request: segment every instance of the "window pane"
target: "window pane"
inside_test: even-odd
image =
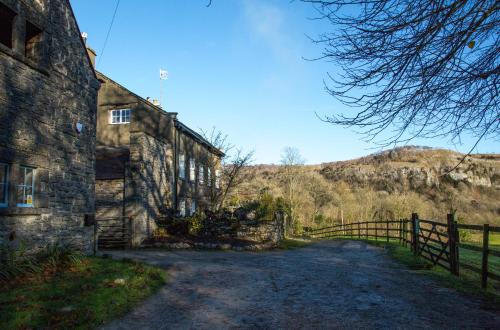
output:
[[[24,184],[27,186],[31,187],[33,183],[33,169],[29,168],[25,168],[25,179]]]
[[[130,109],[124,109],[126,110],[121,110],[123,111],[122,118],[122,122],[125,123],[129,123],[130,121]]]
[[[16,192],[16,196],[17,204],[26,205],[33,205],[33,179],[34,169],[26,167],[21,167],[20,170]]]
[[[16,191],[16,198],[17,204],[25,204],[24,201],[25,200],[24,195],[24,186],[22,185],[18,185]]]
[[[119,123],[120,121],[120,111],[118,110],[113,110],[112,113],[112,123]]]

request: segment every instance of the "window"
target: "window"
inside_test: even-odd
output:
[[[185,156],[184,154],[180,154],[179,157],[179,176],[181,179],[185,179],[185,165],[186,167],[185,160]]]
[[[190,164],[189,162],[190,170],[190,181],[194,182],[196,179],[195,167],[196,167],[194,159],[190,159]]]
[[[16,15],[13,11],[6,6],[0,3],[0,43],[7,47],[12,49],[12,43],[13,27],[14,19]]]
[[[33,60],[39,59],[40,55],[42,36],[42,30],[37,27],[31,23],[27,21],[26,24],[26,28],[25,51],[25,56]]]
[[[210,188],[212,186],[212,182],[211,169],[209,166],[207,169],[207,184]]]
[[[111,114],[110,120],[111,124],[123,124],[130,123],[131,110],[129,109],[120,109],[116,110],[113,110],[110,112]]]
[[[0,207],[7,207],[8,205],[8,184],[9,170],[9,166],[6,164],[0,164]]]
[[[186,201],[183,199],[182,198],[179,202],[179,210],[180,216],[185,217],[186,215]]]
[[[18,180],[17,189],[17,206],[26,207],[33,207],[34,178],[34,170],[33,168],[21,166]]]
[[[200,164],[199,169],[199,184],[202,185],[204,184],[204,166],[201,166]]]
[[[196,212],[196,200],[192,199],[194,200],[191,200],[190,213],[190,215],[194,215]]]
[[[215,186],[218,190],[220,187],[220,170],[217,169],[215,172]]]

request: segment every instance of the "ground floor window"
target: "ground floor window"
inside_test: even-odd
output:
[[[33,207],[34,181],[34,169],[30,167],[21,166],[19,175],[18,179],[17,190],[17,206],[24,207]]]
[[[196,200],[193,199],[191,202],[190,213],[190,215],[192,215],[196,213]]]
[[[0,163],[0,207],[7,207],[8,205],[8,190],[9,170],[9,165]]]
[[[186,215],[186,201],[183,199],[182,198],[179,202],[179,212],[181,217],[187,216]]]

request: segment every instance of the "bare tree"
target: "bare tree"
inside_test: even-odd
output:
[[[284,147],[281,157],[282,172],[284,179],[286,192],[290,210],[290,221],[289,225],[293,228],[296,220],[295,208],[296,208],[295,194],[299,180],[300,165],[302,165],[305,163],[305,159],[301,156],[300,152],[297,148],[291,147]]]
[[[377,140],[384,145],[408,141],[416,137],[446,137],[459,142],[464,134],[475,136],[476,142],[471,150],[484,138],[498,139],[500,131],[499,87],[500,59],[500,0],[437,0],[433,1],[403,0],[301,0],[313,4],[320,14],[319,18],[327,20],[332,24],[332,30],[312,40],[323,47],[323,55],[317,59],[332,61],[339,69],[337,73],[329,74],[332,82],[325,85],[328,92],[345,104],[357,108],[355,115],[339,114],[325,117],[326,121],[336,124],[359,128],[369,140]],[[389,132],[389,136],[381,138],[379,134]]]
[[[230,193],[244,182],[246,178],[243,174],[243,169],[253,161],[254,151],[246,152],[230,143],[227,135],[213,127],[210,133],[204,130],[200,130],[203,137],[215,147],[225,153],[222,159],[213,158],[209,160],[208,167],[217,169],[215,174],[216,178],[216,184],[211,190],[211,203],[212,211],[217,211],[221,210],[227,197]]]

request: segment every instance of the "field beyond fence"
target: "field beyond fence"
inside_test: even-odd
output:
[[[446,223],[431,220],[419,219],[418,214],[413,213],[410,220],[406,219],[379,221],[365,221],[343,224],[310,230],[306,233],[312,238],[345,238],[370,239],[392,241],[396,241],[403,246],[408,247],[414,254],[423,258],[430,262],[447,270],[452,274],[458,276],[463,272],[475,274],[482,288],[487,288],[489,282],[494,281],[496,285],[500,284],[500,227],[491,226],[487,224],[482,225],[458,224],[452,214],[448,214]]]

